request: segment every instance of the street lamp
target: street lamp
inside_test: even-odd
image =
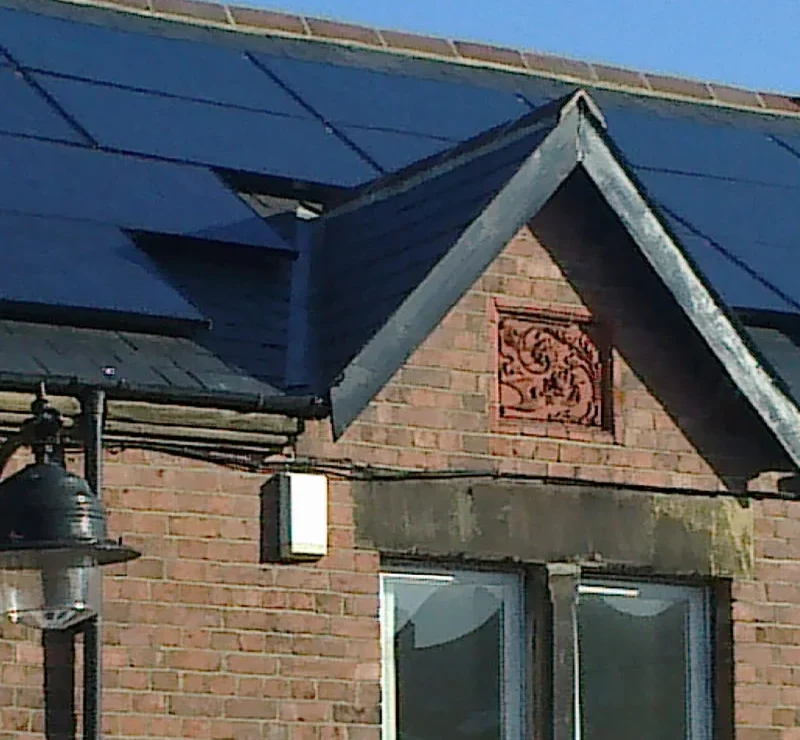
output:
[[[133,560],[141,553],[108,538],[105,517],[99,500],[102,447],[102,392],[91,393],[84,404],[86,475],[90,482],[65,470],[62,437],[62,422],[59,412],[48,404],[42,384],[31,407],[33,416],[22,424],[21,431],[0,446],[0,469],[17,448],[27,443],[33,450],[35,461],[0,483],[0,617],[42,629],[45,649],[45,702],[52,698],[57,687],[68,688],[59,695],[66,706],[46,706],[48,738],[74,738],[72,679],[69,664],[74,661],[74,636],[80,629],[85,635],[84,724],[96,735],[99,683],[99,648],[97,626],[102,597],[99,567]]]
[[[30,423],[35,462],[0,483],[0,608],[12,622],[19,622],[43,629],[65,629],[97,614],[100,610],[99,567],[138,558],[139,552],[108,539],[105,519],[99,500],[84,479],[67,471],[64,466],[60,415],[41,394],[32,405],[33,417]]]

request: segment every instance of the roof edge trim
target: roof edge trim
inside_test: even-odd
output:
[[[590,97],[584,90],[577,91],[533,110],[519,118],[499,125],[441,152],[413,163],[402,169],[379,177],[367,184],[350,199],[345,201],[322,217],[322,222],[350,212],[368,204],[373,204],[405,192],[434,177],[451,171],[466,162],[480,156],[488,154],[531,134],[534,127],[544,127],[558,123],[570,109],[582,105],[578,99]]]
[[[608,128],[606,119],[602,111],[587,91],[581,88],[575,92],[567,102],[562,107],[559,114],[559,120],[563,120],[575,106],[580,108],[590,117],[594,120],[595,124],[604,130]]]

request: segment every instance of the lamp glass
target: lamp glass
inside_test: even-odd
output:
[[[41,629],[66,629],[98,614],[101,606],[101,574],[95,558],[86,555],[81,558],[65,558],[63,552],[38,553],[35,563],[28,557],[18,562],[14,568],[7,561],[0,570],[0,610],[12,623],[20,623]]]

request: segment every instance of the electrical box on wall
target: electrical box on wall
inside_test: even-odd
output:
[[[263,523],[277,538],[276,547],[270,548],[281,561],[305,560],[322,558],[327,552],[328,520],[328,482],[326,476],[318,474],[284,472],[274,475],[265,485],[263,494],[270,499],[269,513],[274,516],[273,527]]]

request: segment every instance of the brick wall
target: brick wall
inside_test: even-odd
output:
[[[698,443],[688,438],[683,426],[713,426],[716,400],[705,395],[693,405],[693,417],[677,419],[642,378],[645,374],[676,386],[675,377],[696,373],[695,358],[673,357],[666,373],[660,367],[659,347],[670,341],[662,334],[649,337],[644,326],[638,339],[640,348],[649,341],[654,360],[648,368],[632,366],[629,357],[614,348],[613,412],[617,440],[606,434],[582,433],[578,439],[499,431],[496,422],[496,302],[544,309],[593,311],[593,306],[587,305],[542,244],[525,227],[370,404],[338,442],[332,442],[327,421],[310,424],[298,452],[303,455],[351,459],[367,463],[412,468],[488,468],[524,474],[556,476],[595,481],[723,491],[732,483],[742,489],[736,461],[744,447],[741,435],[728,433],[728,427],[715,428],[713,433],[724,440],[729,455],[721,461],[715,450],[697,449]],[[635,306],[619,305],[603,318],[614,323],[635,324]],[[695,389],[689,380],[683,385],[687,396]]]
[[[575,479],[707,490],[775,490],[778,475],[762,475],[746,484],[735,456],[747,456],[749,440],[739,432],[755,423],[743,410],[732,408],[722,388],[711,398],[693,398],[687,404],[698,412],[690,418],[671,414],[643,377],[657,378],[652,369],[635,366],[617,348],[614,352],[614,415],[621,439],[575,440],[499,432],[493,421],[495,375],[493,301],[558,309],[592,309],[565,278],[561,267],[572,257],[562,245],[560,266],[527,228],[520,233],[380,393],[338,442],[332,440],[326,423],[313,424],[301,445],[301,454],[350,458],[363,462],[407,468],[488,468],[534,475],[562,476]],[[800,503],[765,501],[752,503],[755,522],[755,579],[733,582],[736,725],[738,740],[798,740],[800,734],[800,631]],[[724,457],[697,444],[706,438],[696,425],[709,425],[731,455]],[[696,389],[682,379],[693,370],[681,366],[682,356],[674,356],[668,369],[690,397]],[[622,304],[611,318],[635,322],[635,313]],[[670,344],[665,336],[647,337],[645,326],[639,335],[641,342]],[[666,361],[653,350],[654,361],[663,365]],[[683,425],[694,431],[691,440]]]
[[[144,553],[142,557],[105,578],[104,651],[104,732],[107,737],[144,738],[202,738],[206,740],[377,740],[379,655],[377,612],[377,555],[353,549],[352,512],[346,485],[334,483],[330,489],[330,555],[313,565],[259,565],[259,491],[267,476],[250,474],[148,452],[130,451],[107,456],[105,498],[110,515],[110,530]],[[39,632],[3,623],[0,629],[0,739],[40,738],[43,724]]]
[[[733,608],[736,670],[735,709],[738,740],[797,740],[800,736],[800,610],[800,503],[777,501],[763,501],[755,505],[755,576],[753,580],[738,580],[733,583]]]
[[[353,509],[347,482],[331,483],[330,554],[315,565],[259,565],[259,491],[266,477],[155,453],[132,450],[107,455],[105,500],[111,515],[110,527],[145,555],[105,578],[104,723],[106,737],[264,740],[378,740],[379,714],[378,554],[354,548]],[[699,373],[693,359],[666,364],[663,357],[676,343],[641,326],[633,354],[615,350],[614,414],[619,437],[551,438],[499,429],[493,419],[495,364],[493,301],[545,307],[595,309],[563,275],[571,254],[565,246],[558,265],[527,228],[516,238],[338,442],[331,440],[328,422],[309,423],[297,454],[419,469],[480,468],[599,481],[718,490],[742,485],[740,459],[751,441],[736,434],[737,424],[718,424],[718,405],[735,419],[748,420],[745,412],[726,403],[724,390],[709,400],[706,385],[685,382]],[[740,740],[786,740],[799,737],[795,708],[800,701],[800,548],[795,544],[800,522],[797,505],[781,502],[756,503],[755,579],[734,583],[737,722]],[[36,632],[4,624],[0,629],[0,740],[41,739],[41,653]],[[640,314],[622,306],[606,318],[635,324]],[[678,392],[690,398],[677,408],[660,400]],[[710,437],[723,441],[727,456],[703,446]],[[774,489],[774,477],[763,476],[756,485]],[[649,367],[632,360],[651,357]]]

